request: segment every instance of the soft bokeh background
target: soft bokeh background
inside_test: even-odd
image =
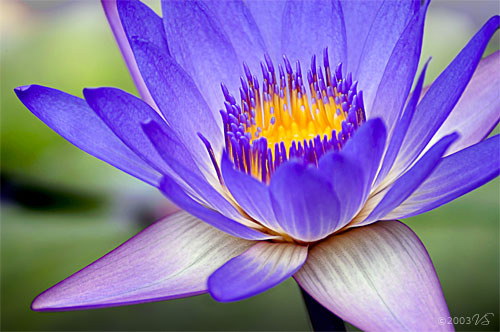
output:
[[[167,202],[153,189],[77,149],[49,129],[21,105],[12,89],[20,85],[35,83],[58,88],[81,97],[83,87],[114,86],[136,93],[97,1],[22,1],[2,0],[0,10],[1,52],[1,170],[2,192],[1,230],[1,330],[308,330],[307,318],[298,288],[292,279],[263,294],[244,301],[228,304],[217,303],[207,295],[171,301],[88,311],[52,313],[36,313],[29,310],[30,302],[37,294],[111,250],[166,212]],[[456,325],[458,331],[499,331],[499,180],[495,180],[482,188],[432,212],[405,220],[421,238],[430,253],[441,281],[453,317],[469,317],[493,312],[494,316],[488,326]],[[433,56],[426,79],[431,82],[489,17],[500,11],[498,1],[461,1],[449,2],[436,0],[432,4],[428,14],[422,59]],[[499,48],[498,32],[488,48],[487,55]],[[471,109],[471,122],[475,115]]]

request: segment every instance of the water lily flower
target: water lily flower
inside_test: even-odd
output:
[[[163,0],[161,17],[139,1],[103,1],[104,9],[141,97],[109,87],[84,89],[82,99],[51,88],[35,85],[17,87],[14,92],[30,111],[66,139],[88,153],[156,187],[182,210],[157,222],[100,259],[39,295],[31,306],[37,311],[95,308],[179,298],[208,292],[217,301],[236,301],[258,294],[291,277],[311,296],[336,315],[364,330],[451,330],[454,326],[437,324],[450,315],[431,259],[417,236],[399,220],[434,209],[499,176],[499,135],[485,139],[499,121],[500,52],[480,60],[490,38],[500,25],[498,15],[488,20],[428,89],[423,87],[426,67],[417,75],[427,4],[416,1],[178,1]]]

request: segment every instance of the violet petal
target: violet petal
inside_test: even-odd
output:
[[[152,107],[156,109],[156,105],[150,93],[145,84],[136,62],[126,34],[117,8],[117,0],[100,0],[114,36],[136,87],[142,99],[148,103]],[[148,21],[155,20],[148,15],[145,17]],[[145,5],[133,4],[140,8]],[[148,14],[144,9],[141,14]]]
[[[224,302],[241,300],[255,295],[265,291],[283,281],[294,274],[304,263],[307,257],[308,247],[287,243],[281,243],[259,242],[240,255],[230,260],[211,275],[208,280],[208,288],[210,293],[214,299]]]
[[[418,13],[413,16],[399,38],[389,59],[378,87],[372,109],[369,112],[370,118],[380,117],[384,121],[387,131],[390,136],[407,100],[418,66],[422,46],[424,22],[427,9],[429,2]]]
[[[30,85],[16,88],[15,92],[20,100],[30,111],[47,125],[67,140],[84,151],[154,186],[158,186],[161,177],[160,173],[139,157],[122,142],[106,125],[87,104],[84,100],[58,90],[37,85]]]
[[[397,157],[399,150],[407,132],[409,126],[414,115],[415,110],[420,97],[427,67],[429,60],[423,68],[414,90],[409,100],[401,117],[396,124],[393,133],[390,138],[386,152],[383,159],[383,163],[377,177],[374,187],[375,187],[383,181],[389,173]]]
[[[452,154],[471,145],[478,143],[488,136],[498,123],[500,119],[500,50],[481,60],[471,80],[451,113],[429,143],[430,146],[443,136],[454,131],[458,131],[460,135],[459,139],[448,150],[447,155]]]
[[[392,184],[387,190],[387,192],[365,220],[358,224],[359,226],[368,224],[384,218],[392,210],[397,207],[411,195],[431,174],[440,163],[444,154],[449,146],[458,138],[458,134],[454,133],[444,137],[437,143],[426,153],[405,173]],[[383,193],[379,193],[381,196]]]
[[[341,7],[339,1],[324,1],[295,0],[287,2],[283,11],[283,24],[281,33],[282,37],[282,52],[287,55],[292,62],[299,60],[304,69],[310,65],[312,55],[320,57],[323,53],[326,46],[330,55],[330,62],[334,67],[340,62],[345,62],[347,58],[346,31]]]
[[[416,1],[384,1],[380,6],[375,17],[372,22],[370,29],[366,36],[354,36],[354,40],[348,40],[349,45],[355,44],[358,49],[361,49],[358,67],[354,68],[353,64],[348,64],[354,76],[359,82],[358,88],[364,92],[365,109],[369,119],[371,116],[371,112],[377,89],[381,80],[388,62],[392,54],[398,40],[413,16],[418,14],[419,9]],[[363,22],[364,17],[360,17],[356,19],[351,18],[346,22],[346,26],[350,28],[349,22],[357,24],[367,24],[367,22]],[[343,6],[356,6],[357,2],[344,1]],[[351,10],[351,14],[356,12]]]
[[[497,29],[500,23],[500,16],[494,16],[486,23],[482,27],[438,78],[433,83],[418,105],[397,159],[394,166],[394,171],[399,174],[406,169],[417,159],[423,150],[446,119],[458,101],[464,90],[470,80],[475,69],[478,64],[490,38]]]
[[[263,240],[273,238],[273,236],[270,236],[248,227],[238,222],[228,218],[216,211],[206,207],[192,199],[176,182],[167,176],[165,176],[162,181],[160,188],[167,198],[182,209],[213,226],[231,235],[248,240]]]
[[[330,183],[324,179],[320,172],[314,167],[309,167],[301,163],[290,161],[279,167],[271,179],[269,188],[274,211],[278,222],[282,228],[286,233],[295,238],[304,241],[315,241],[323,238],[330,234],[338,227],[340,210],[340,203]]]
[[[162,0],[162,8],[164,25],[172,56],[193,79],[209,106],[214,118],[220,119],[219,110],[224,107],[224,99],[219,83],[224,82],[230,91],[237,92],[242,65],[238,58],[229,38],[209,8],[202,1],[184,1]]]
[[[147,86],[166,121],[182,142],[189,148],[193,155],[205,157],[204,163],[212,164],[206,152],[206,148],[197,135],[199,131],[209,140],[216,152],[220,153],[223,143],[223,136],[221,127],[210,111],[209,107],[190,77],[171,57],[166,55],[155,45],[141,39],[133,38],[131,44],[143,76]]]
[[[473,190],[495,178],[500,174],[500,134],[492,137],[446,157],[444,159],[428,179],[404,202],[385,218],[405,218],[420,214],[438,207],[451,201]]]
[[[270,228],[276,231],[282,230],[277,221],[273,209],[270,194],[266,184],[238,170],[235,170],[233,164],[229,159],[225,152],[222,159],[221,168],[225,185],[240,207],[253,218]]]

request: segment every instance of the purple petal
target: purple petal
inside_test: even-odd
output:
[[[67,140],[82,150],[154,186],[158,186],[161,175],[152,167],[141,159],[120,140],[93,111],[84,100],[55,89],[36,85],[17,87],[15,91],[21,101],[30,111],[47,125]]]
[[[384,73],[386,66],[401,35],[410,21],[418,10],[414,1],[384,1],[378,10],[376,17],[373,19],[370,30],[364,40],[357,40],[356,35],[354,40],[349,40],[349,44],[355,43],[357,47],[362,49],[358,67],[354,68],[350,65],[355,79],[359,80],[359,89],[364,91],[365,108],[368,118],[371,118],[372,107],[378,87]],[[363,16],[353,22],[356,24],[368,24],[362,21]],[[358,2],[354,2],[350,5],[355,8]],[[351,25],[346,25],[348,31]],[[343,3],[347,6],[347,1]]]
[[[304,241],[315,241],[324,238],[338,228],[340,208],[339,201],[335,194],[329,181],[323,178],[320,172],[316,168],[310,167],[294,161],[290,161],[279,167],[271,179],[269,188],[274,211],[278,222],[282,228],[289,235],[297,239]]]
[[[267,50],[264,40],[256,23],[246,4],[241,0],[232,0],[218,1],[204,0],[203,2],[217,21],[217,24],[222,28],[232,45],[241,63],[245,61],[251,70],[257,72],[260,68],[260,62],[263,58]]]
[[[333,65],[346,61],[346,32],[341,7],[339,1],[323,1],[295,0],[293,1],[287,1],[283,13],[283,24],[281,33],[282,41],[282,52],[288,56],[291,61],[299,60],[304,67],[309,66],[312,55],[320,56],[327,46],[330,56],[330,60]]]
[[[394,167],[397,174],[403,171],[416,160],[430,140],[446,119],[462,94],[474,71],[489,40],[498,27],[500,22],[500,16],[495,16],[488,21],[481,29],[470,41],[445,70],[434,82],[417,107],[414,117],[410,125],[396,162]]]
[[[362,206],[366,186],[365,175],[362,168],[353,160],[344,154],[340,153],[330,153],[321,158],[318,167],[323,176],[330,182],[336,195],[341,201],[340,207],[339,228],[348,223],[356,214]]]
[[[162,0],[162,10],[165,29],[172,56],[194,80],[199,90],[207,101],[216,119],[220,117],[218,110],[223,107],[224,98],[220,88],[220,83],[224,82],[230,90],[236,92],[239,84],[239,78],[241,74],[241,64],[233,47],[231,41],[217,21],[214,15],[205,4],[199,1],[186,1]]]
[[[308,248],[306,247],[293,244],[281,243],[259,242],[240,255],[230,260],[212,274],[208,280],[208,289],[213,298],[222,302],[235,301],[247,298],[265,291],[275,286],[294,274],[306,261]]]
[[[170,55],[162,18],[157,15],[153,10],[141,2],[139,1],[118,1],[116,6],[122,23],[122,26],[130,43],[135,36],[156,46],[167,55]]]
[[[399,118],[405,104],[413,82],[417,69],[421,51],[424,23],[426,13],[429,1],[418,13],[414,15],[406,27],[396,44],[385,69],[377,90],[372,110],[370,110],[370,118],[380,117],[384,122],[388,133],[392,133],[396,120]]]
[[[431,145],[446,134],[455,131],[459,131],[460,137],[452,146],[446,154],[451,154],[461,150],[471,145],[478,143],[488,136],[498,123],[500,118],[500,51],[498,51],[481,60],[476,70],[459,101],[451,113],[429,143]]]
[[[244,222],[247,221],[236,208],[214,188],[220,188],[221,193],[223,190],[219,182],[209,182],[212,181],[218,181],[209,177],[205,178],[196,168],[193,173],[188,167],[189,162],[194,163],[190,155],[183,154],[181,150],[182,146],[170,135],[166,132],[164,132],[159,124],[154,122],[150,122],[143,125],[143,130],[150,140],[156,150],[164,161],[169,165],[181,180],[177,182],[186,190],[209,207],[220,212],[224,215],[235,220]]]
[[[229,234],[243,239],[252,240],[261,240],[273,238],[273,237],[247,227],[242,224],[228,218],[216,211],[208,208],[195,201],[185,193],[183,189],[173,180],[166,176],[165,176],[160,184],[160,188],[167,198],[182,209],[211,225]]]
[[[381,6],[384,1],[356,1],[342,0],[341,5],[346,28],[347,46],[347,56],[348,54],[347,67],[348,71],[355,73],[354,71],[358,68],[360,56],[361,57],[367,36]]]
[[[246,1],[246,5],[250,11],[260,31],[265,43],[267,49],[272,59],[276,61],[282,57],[283,53],[281,49],[282,18],[283,10],[287,1],[273,0],[253,0],[251,1]]]
[[[329,310],[362,330],[371,331],[453,331],[453,325],[440,324],[440,319],[450,317],[439,281],[428,253],[416,235],[405,225],[396,221],[387,221],[349,230],[339,235],[334,236],[312,248],[309,253],[308,260],[294,277],[302,288]]]
[[[478,143],[444,158],[440,164],[432,174],[413,194],[397,208],[388,215],[387,218],[405,218],[420,214],[438,207],[463,195],[497,177],[500,173],[500,135],[497,135],[482,142]]]
[[[235,168],[224,152],[221,165],[224,182],[225,185],[240,207],[253,218],[268,227],[276,231],[282,231],[278,223],[274,214],[269,191],[267,185],[262,182],[257,180],[251,176],[234,169]]]
[[[84,309],[122,305],[163,300],[190,296],[207,292],[206,279],[223,263],[249,248],[254,242],[238,239],[228,235],[206,224],[184,212],[179,212],[152,225],[100,259],[39,295],[32,304],[32,309],[38,311]]]
[[[367,198],[380,163],[384,150],[386,139],[386,131],[382,120],[378,119],[369,120],[358,129],[350,140],[346,144],[341,153],[345,155],[349,159],[362,166],[364,174],[364,190],[363,201]]]
[[[83,93],[86,100],[89,105],[106,124],[128,147],[149,164],[161,173],[171,174],[171,170],[165,163],[141,128],[141,124],[149,120],[153,120],[160,124],[165,130],[168,128],[163,119],[147,104],[136,97],[116,88],[98,88],[94,89],[84,89]]]
[[[429,59],[422,70],[422,72],[418,80],[415,88],[406,106],[403,114],[397,123],[389,143],[384,157],[382,166],[378,174],[374,187],[381,183],[386,177],[393,165],[397,157],[398,153],[414,114],[421,93],[427,67],[430,60]]]
[[[359,226],[371,223],[381,219],[407,199],[431,174],[439,164],[442,159],[441,158],[444,154],[449,146],[458,138],[458,134],[455,133],[444,137],[437,143],[426,153],[405,173],[392,184],[388,191],[380,202],[365,220],[358,224]]]
[[[145,84],[138,67],[128,40],[118,12],[116,0],[101,0],[101,3],[110,26],[123,57],[136,87],[142,99],[148,103],[151,106],[156,109],[155,103]],[[139,14],[150,23],[155,21],[150,12],[149,14],[146,9],[142,9],[142,4],[138,5],[133,5],[141,9]],[[145,26],[144,30],[149,30]]]
[[[184,170],[201,179],[200,181],[213,183],[213,181],[217,181],[214,174],[208,174],[202,171],[204,169],[202,163],[199,168],[196,161],[187,148],[178,138],[175,134],[169,127],[165,126],[158,122],[151,120],[141,124],[141,129],[157,153],[168,166],[171,169],[180,176]],[[197,161],[206,160],[201,156],[197,156]],[[213,170],[213,165],[204,165],[208,167]],[[168,171],[162,174],[169,174]]]
[[[209,107],[197,89],[193,81],[179,65],[170,57],[164,54],[154,45],[146,41],[133,38],[131,44],[147,86],[164,117],[169,125],[183,143],[189,148],[193,155],[200,156],[207,156],[206,148],[197,135],[199,131],[209,140],[217,153],[222,149],[223,141],[223,135],[220,127],[210,111]],[[211,163],[208,158],[206,163]]]

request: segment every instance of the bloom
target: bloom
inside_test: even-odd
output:
[[[308,292],[330,310],[361,328],[374,330],[441,329],[436,318],[449,316],[440,286],[425,248],[407,226],[393,220],[428,211],[473,189],[498,175],[498,136],[482,141],[498,121],[498,75],[487,75],[498,62],[498,52],[484,60],[470,80],[489,39],[500,23],[497,16],[489,20],[425,94],[421,93],[424,73],[420,75],[413,93],[409,96],[419,58],[426,7],[414,2],[389,3],[285,2],[163,2],[163,20],[139,2],[104,2],[106,10],[143,100],[113,88],[86,89],[82,100],[59,91],[34,85],[15,89],[20,99],[34,114],[80,148],[157,187],[184,211],[158,222],[101,259],[40,295],[32,305],[37,311],[106,306],[173,298],[207,292],[220,301],[233,301],[259,293],[292,276]],[[469,110],[480,108],[471,124]],[[264,73],[261,81],[254,76],[260,69]]]

